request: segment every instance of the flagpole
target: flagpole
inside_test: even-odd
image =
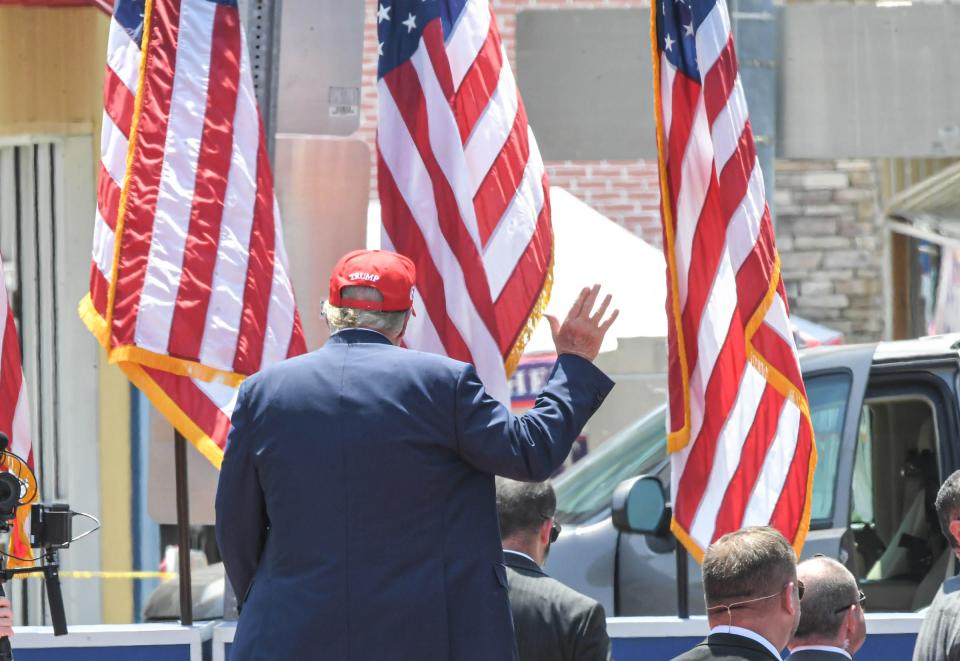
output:
[[[179,554],[179,572],[180,620],[182,626],[192,626],[193,622],[192,603],[192,590],[189,535],[189,494],[188,490],[187,441],[179,431],[175,431],[175,462],[176,484],[176,499]]]
[[[678,617],[681,619],[689,619],[689,603],[688,553],[684,545],[677,539],[675,545],[677,592],[677,605]]]

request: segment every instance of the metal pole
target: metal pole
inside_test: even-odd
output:
[[[193,622],[189,532],[189,495],[188,488],[187,443],[185,438],[179,432],[175,432],[175,458],[177,519],[179,544],[179,581],[181,626],[192,626]]]
[[[265,130],[267,151],[271,164],[273,159],[277,121],[277,107],[282,3],[278,0],[246,0],[245,4],[247,8],[245,25],[251,61],[252,74],[256,96]]]
[[[678,539],[675,546],[677,587],[677,607],[678,617],[682,619],[689,619],[689,593],[688,586],[689,582],[688,571],[688,554],[686,549]]]

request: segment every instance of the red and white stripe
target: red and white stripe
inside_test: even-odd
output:
[[[9,304],[9,300],[3,276],[3,267],[0,261],[0,338],[0,431],[7,435],[9,442],[8,450],[26,461],[30,468],[34,467],[29,403],[23,376],[20,347],[13,311]],[[18,517],[10,536],[10,553],[20,558],[30,557],[29,536],[29,518]]]
[[[271,363],[305,351],[305,341],[295,303],[247,50],[237,7],[205,0],[154,0],[147,5],[151,24],[143,47],[150,50],[140,89],[141,48],[113,18],[108,46],[98,201],[91,273],[91,304],[102,324],[111,321],[101,339],[110,351],[137,348],[137,356],[150,356],[130,378],[147,380],[146,394],[159,388],[174,406],[222,449],[237,388],[217,382],[216,374],[233,384]],[[138,91],[140,108],[132,156],[129,149]],[[119,217],[124,225],[119,248],[115,243]],[[187,376],[214,373],[213,383]],[[123,211],[119,207],[124,185],[128,196]],[[108,297],[111,281],[115,282],[115,297]]]
[[[663,144],[661,157],[667,237],[664,247],[675,283],[668,306],[673,322],[670,335],[670,440],[675,531],[698,557],[720,535],[746,525],[774,525],[796,544],[801,544],[808,525],[808,489],[816,457],[812,429],[792,334],[771,221],[735,55],[726,3],[718,0],[695,34],[700,80],[691,80],[658,51],[661,125]],[[765,304],[769,306],[755,331],[747,327]]]
[[[504,363],[510,355],[539,300],[548,276],[553,249],[546,175],[488,0],[469,0],[445,43],[439,18],[426,25],[417,50],[411,58],[379,80],[378,178],[383,218],[383,246],[410,256],[417,265],[416,315],[404,339],[409,347],[445,354],[474,364],[488,391],[503,402],[510,401]]]

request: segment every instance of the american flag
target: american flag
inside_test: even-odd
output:
[[[0,317],[4,322],[0,329],[0,431],[7,435],[9,442],[8,450],[27,462],[29,468],[34,468],[29,404],[23,376],[20,346],[13,311],[10,305],[3,274],[3,267],[0,261]],[[15,524],[11,531],[9,549],[9,564],[14,567],[33,563],[22,561],[32,556],[29,540],[29,505],[18,508]]]
[[[381,0],[377,10],[379,61],[378,187],[382,208],[385,247],[409,256],[417,266],[416,312],[404,340],[412,348],[443,354],[474,364],[488,391],[504,403],[510,402],[506,376],[516,366],[525,343],[549,296],[553,247],[546,174],[488,0]]]
[[[665,254],[668,262],[669,370],[669,410],[668,449],[672,456],[673,532],[699,560],[707,546],[723,534],[750,525],[773,525],[800,551],[808,529],[812,483],[816,459],[812,425],[788,315],[788,308],[772,224],[736,59],[727,6],[724,0],[658,0],[652,13],[652,36]]]
[[[275,361],[306,351],[292,290],[262,126],[254,94],[250,63],[236,3],[224,0],[117,0],[111,22],[105,76],[103,127],[90,293],[81,304],[81,317],[115,361],[163,414],[218,467],[221,461],[237,388],[244,377]]]

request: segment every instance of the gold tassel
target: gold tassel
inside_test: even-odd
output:
[[[514,344],[505,361],[505,371],[508,379],[512,376],[518,365],[524,351],[537,325],[544,314],[550,299],[552,290],[555,249],[555,243],[551,226],[551,253],[550,262],[541,292],[524,327],[520,332]]]

